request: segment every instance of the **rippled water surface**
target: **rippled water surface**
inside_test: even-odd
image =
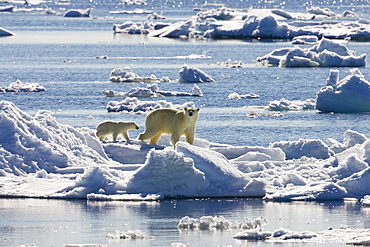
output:
[[[109,74],[112,69],[127,66],[140,76],[154,75],[160,78],[166,76],[174,80],[178,78],[178,72],[183,64],[198,67],[215,78],[216,83],[198,84],[205,97],[166,97],[167,101],[178,105],[192,100],[201,111],[197,127],[197,136],[214,142],[236,145],[255,145],[268,146],[270,142],[303,138],[334,138],[341,141],[346,130],[351,129],[370,136],[369,114],[320,114],[314,111],[284,112],[282,117],[260,116],[256,118],[248,118],[247,113],[264,111],[250,106],[266,106],[269,101],[284,98],[291,100],[303,100],[315,97],[316,92],[325,85],[331,68],[293,68],[258,67],[254,60],[278,48],[292,46],[287,40],[200,40],[147,38],[141,35],[113,34],[112,25],[128,20],[145,21],[147,16],[133,15],[112,15],[108,11],[139,8],[144,8],[163,13],[169,21],[185,20],[196,13],[193,8],[201,6],[203,1],[186,1],[152,0],[145,6],[121,6],[118,0],[101,0],[95,1],[71,0],[71,6],[61,6],[51,2],[32,7],[42,8],[49,7],[63,14],[68,8],[94,8],[92,12],[93,18],[65,18],[61,15],[46,15],[37,10],[12,13],[0,13],[0,26],[14,32],[16,36],[0,38],[0,86],[6,86],[19,79],[24,82],[36,82],[47,88],[45,93],[17,94],[1,94],[0,99],[12,101],[24,111],[34,115],[40,109],[53,111],[57,121],[77,127],[93,128],[104,119],[134,120],[143,130],[145,115],[107,113],[105,108],[108,102],[115,99],[105,97],[101,92],[105,89],[126,92],[140,84],[124,84],[110,83]],[[271,246],[273,243],[237,241],[232,238],[238,231],[179,231],[176,226],[181,217],[221,216],[241,222],[247,217],[252,218],[263,216],[271,222],[265,228],[273,231],[281,227],[299,231],[307,230],[318,231],[329,227],[338,228],[343,224],[353,227],[369,228],[368,209],[359,205],[340,202],[310,203],[272,203],[254,199],[193,200],[154,202],[96,202],[57,200],[16,199],[0,199],[0,246],[16,246],[34,243],[39,246],[61,246],[65,244],[106,244],[110,246],[169,246],[176,241],[193,246]],[[303,12],[310,6],[329,7],[338,14],[348,9],[362,14],[365,19],[369,17],[369,1],[236,1],[226,1],[231,8],[282,8],[288,11]],[[137,240],[107,240],[106,235],[115,231],[140,230],[155,237],[153,239]],[[193,84],[159,83],[159,88],[163,90],[191,92]],[[351,42],[347,46],[358,54],[369,53],[369,43]],[[257,99],[230,100],[227,95],[234,92],[241,94],[254,93],[261,96]],[[243,68],[235,69],[226,68],[218,64],[228,59],[243,61]],[[186,56],[192,54],[207,54],[210,58],[205,59],[180,59],[175,56]],[[350,68],[339,68],[341,79],[349,74]],[[366,67],[359,70],[370,80],[370,70]],[[321,246],[335,246],[339,243],[325,243]],[[297,246],[296,242],[276,245]],[[95,59],[106,54],[110,59]],[[299,246],[317,246],[310,242]],[[135,137],[139,132],[133,131],[130,135]]]

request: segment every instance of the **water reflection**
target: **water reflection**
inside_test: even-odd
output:
[[[359,202],[342,202],[338,201],[322,202],[266,202],[260,199],[210,199],[188,200],[170,200],[158,202],[87,201],[81,200],[49,200],[27,199],[4,199],[0,200],[0,234],[1,238],[0,243],[4,246],[16,246],[34,243],[40,246],[61,246],[65,244],[106,244],[112,246],[169,246],[174,242],[188,243],[192,246],[208,246],[227,245],[236,246],[243,243],[232,238],[239,230],[222,231],[218,230],[205,231],[195,230],[177,230],[177,224],[182,217],[187,216],[198,219],[202,216],[222,216],[233,221],[244,222],[246,217],[253,219],[262,216],[270,222],[264,228],[271,231],[281,228],[290,229],[296,231],[321,231],[330,228],[337,229],[344,225],[356,228],[369,228],[370,222],[369,218],[370,208],[361,206]],[[107,233],[112,233],[116,230],[124,231],[139,230],[154,237],[153,239],[137,240],[110,240],[106,238]],[[260,247],[268,243],[257,243]]]

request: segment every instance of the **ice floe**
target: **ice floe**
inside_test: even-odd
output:
[[[256,60],[258,64],[268,66],[291,67],[362,67],[366,65],[366,54],[363,54],[357,57],[354,51],[350,50],[343,44],[324,38],[311,48],[301,48],[297,46],[290,48],[283,48],[277,49],[262,57],[258,57]]]
[[[129,67],[126,67],[122,68],[116,68],[111,71],[110,76],[110,81],[115,82],[163,82],[167,82],[169,81],[168,77],[165,77],[161,79],[156,77],[155,75],[151,75],[148,77],[142,77],[133,72],[132,71]]]
[[[67,11],[64,15],[64,17],[91,17],[91,13],[92,9],[90,8],[86,9],[71,9]]]
[[[110,233],[105,236],[109,239],[142,239],[153,238],[153,236],[150,236],[146,234],[139,230],[130,231],[124,232],[117,230],[116,229],[115,233]]]
[[[339,81],[339,70],[330,70],[330,75],[326,86],[320,89],[316,96],[316,109],[322,112],[352,113],[361,112],[370,112],[370,84],[365,78],[362,74],[358,68],[351,69],[351,74]]]
[[[164,28],[146,28],[142,23],[135,24],[135,31],[124,32],[134,34],[147,34],[153,37],[163,37],[178,38],[183,37],[226,38],[269,38],[292,39],[297,36],[312,35],[321,38],[361,40],[365,40],[370,38],[370,28],[368,27],[369,21],[364,19],[360,19],[359,15],[350,10],[346,10],[340,15],[335,14],[329,8],[312,7],[308,9],[308,13],[290,13],[286,11],[278,9],[250,9],[246,12],[240,11],[223,6],[219,8],[208,10],[202,10],[187,20],[174,23],[168,23]],[[114,24],[115,31],[120,24]]]
[[[151,101],[141,101],[139,100],[135,97],[130,97],[120,101],[111,101],[108,103],[106,108],[108,112],[118,112],[135,113],[144,114],[142,113],[147,113],[156,109],[163,108],[176,108],[180,109],[186,107],[193,107],[195,106],[193,102],[187,102],[181,105],[173,105],[172,103],[165,100]]]
[[[192,93],[183,92],[167,91],[159,90],[158,84],[154,83],[155,84],[148,84],[145,88],[141,87],[138,87],[134,88],[127,92],[117,92],[113,90],[104,90],[103,93],[108,97],[155,97],[176,96],[203,96],[203,94],[200,88],[195,84],[192,90]]]
[[[364,135],[352,130],[346,131],[342,142],[336,140],[302,139],[295,141],[281,141],[272,143],[267,147],[233,146],[214,143],[196,137],[194,146],[182,141],[178,142],[175,149],[169,145],[169,135],[164,135],[156,146],[135,139],[128,141],[119,140],[115,142],[103,143],[96,137],[94,129],[84,128],[77,129],[69,125],[60,124],[50,111],[40,111],[33,116],[24,113],[11,102],[0,101],[0,186],[0,195],[51,198],[84,198],[90,200],[154,200],[177,197],[263,197],[267,200],[334,200],[349,198],[361,199],[370,194],[368,183],[370,172],[370,140]],[[127,111],[144,113],[155,108],[146,107],[150,102],[141,102],[134,98],[125,98],[127,104],[134,103]],[[176,107],[168,101],[155,102],[161,107]],[[206,222],[218,222],[211,218]],[[187,103],[179,107],[187,106],[193,103]]]
[[[204,72],[200,69],[193,67],[189,66],[185,64],[186,65],[183,65],[179,72],[179,82],[182,83],[195,83],[214,82],[214,79],[210,76]]]
[[[316,106],[316,99],[314,98],[308,99],[303,101],[299,100],[295,100],[291,101],[284,98],[283,98],[279,100],[269,101],[269,102],[266,108],[267,110],[276,111],[293,111],[298,110],[296,111],[305,110],[314,110]]]
[[[9,86],[0,87],[0,92],[12,92],[16,93],[21,92],[43,92],[47,90],[42,86],[41,86],[37,83],[23,83],[22,81],[18,80],[15,82],[13,82],[9,84]]]
[[[259,95],[252,93],[241,95],[235,92],[234,92],[228,95],[229,100],[230,99],[246,99],[244,98],[251,99],[255,99],[260,97]]]

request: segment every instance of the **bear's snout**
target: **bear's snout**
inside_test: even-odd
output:
[[[189,112],[189,116],[192,116],[193,114],[193,112]]]

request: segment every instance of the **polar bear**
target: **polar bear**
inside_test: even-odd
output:
[[[130,140],[128,133],[128,130],[132,130],[139,129],[139,127],[133,122],[124,122],[120,121],[120,122],[109,121],[105,121],[101,123],[96,127],[96,135],[102,142],[106,136],[113,135],[113,141],[117,140],[118,135],[123,135],[123,136],[126,141]]]
[[[160,138],[163,133],[167,134],[171,134],[171,143],[175,148],[175,144],[180,140],[181,135],[185,134],[186,138],[186,142],[193,144],[194,142],[196,126],[196,122],[198,118],[199,108],[189,107],[191,108],[184,108],[184,110],[170,109],[158,109],[154,111],[147,115],[145,125],[145,132],[139,135],[138,139],[144,141],[150,139],[149,144],[157,144]]]

